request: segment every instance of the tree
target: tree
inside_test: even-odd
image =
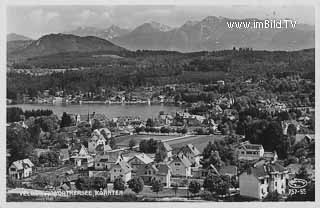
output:
[[[23,110],[21,108],[17,107],[9,107],[11,108],[7,108],[7,122],[13,122],[20,121],[21,119],[21,115],[23,115]]]
[[[116,178],[113,184],[113,189],[115,190],[124,191],[125,189],[125,183],[122,178],[118,177],[119,178]]]
[[[207,190],[211,192],[215,192],[220,195],[224,195],[228,193],[229,191],[230,186],[230,182],[224,180],[220,177],[211,173],[209,173],[207,177],[205,179],[203,185],[203,187]]]
[[[146,127],[154,127],[155,126],[154,121],[150,118],[148,118],[146,123]]]
[[[71,115],[69,115],[65,112],[64,111],[61,119],[60,127],[62,127],[60,128],[71,126],[72,124],[72,120],[70,116]]]
[[[151,188],[152,191],[157,193],[158,196],[158,193],[162,191],[163,189],[163,185],[160,180],[153,180]]]
[[[200,183],[194,180],[190,182],[188,188],[188,189],[192,194],[196,194],[199,193],[199,192],[201,188],[201,187]]]
[[[263,201],[280,201],[281,199],[281,195],[276,191],[272,192],[269,192],[265,198],[264,197]]]
[[[167,152],[165,148],[163,143],[161,141],[160,143],[159,141],[158,146],[155,156],[155,160],[156,162],[160,162],[164,161],[167,156]]]
[[[141,177],[137,177],[135,178],[134,178],[129,181],[128,182],[129,188],[137,194],[142,191],[144,186],[144,182],[142,178]]]
[[[95,119],[94,119],[92,124],[92,128],[93,130],[103,128],[104,126],[99,120]]]
[[[130,147],[131,151],[136,144],[136,141],[133,139],[132,138],[129,142],[129,149]]]
[[[296,172],[296,178],[307,180],[311,180],[309,178],[309,174],[307,170],[303,165],[299,170],[297,174]]]
[[[109,146],[113,149],[115,149],[116,145],[116,142],[114,138],[112,137],[111,137],[109,142]]]
[[[91,180],[87,177],[81,177],[77,179],[75,183],[76,188],[79,190],[90,190],[92,188],[91,184]]]
[[[95,177],[90,179],[93,181],[91,183],[92,187],[96,190],[102,190],[106,188],[107,186],[107,182],[105,178],[101,177]]]

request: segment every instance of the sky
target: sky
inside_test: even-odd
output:
[[[189,6],[174,6],[170,5],[148,6],[137,5],[125,6],[52,6],[7,6],[7,33],[15,33],[27,36],[35,39],[50,33],[57,33],[71,30],[81,26],[91,26],[101,28],[106,28],[114,24],[124,28],[132,29],[146,22],[154,21],[174,27],[180,26],[189,20],[201,20],[208,16],[219,16],[231,18],[260,18],[258,19],[287,18],[293,19],[300,23],[314,25],[315,19],[315,12],[313,6],[274,6],[270,7],[237,5],[238,6]]]

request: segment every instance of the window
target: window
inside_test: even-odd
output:
[[[281,180],[283,180],[283,174],[281,174]]]
[[[114,169],[114,172],[116,172],[116,169]]]
[[[275,186],[277,186],[277,182],[275,182]]]
[[[260,182],[262,184],[264,184],[264,179],[261,179]]]
[[[98,164],[97,162],[97,166],[100,166],[99,162]]]

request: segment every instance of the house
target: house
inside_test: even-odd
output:
[[[128,160],[128,164],[131,166],[132,170],[132,175],[134,176],[136,174],[137,170],[141,168],[143,166],[149,164],[153,162],[153,159],[152,159],[148,156],[146,154],[142,153],[143,154],[138,154],[134,155],[131,159]]]
[[[85,146],[81,144],[80,143],[80,148],[72,150],[72,155],[70,159],[73,161],[76,166],[80,167],[84,165],[88,167],[92,167],[94,163],[94,160],[92,156],[90,155],[89,154],[88,149],[84,147]],[[77,145],[78,146],[79,148],[79,145]]]
[[[112,166],[113,165],[117,162],[118,162],[120,156],[116,155],[98,155],[95,159],[95,165],[94,163],[95,170],[110,170]]]
[[[142,178],[145,184],[146,184],[150,185],[153,180],[160,180],[164,186],[169,187],[171,186],[171,169],[169,165],[165,163],[148,163],[150,164],[143,165],[138,169],[136,175]]]
[[[92,136],[88,143],[88,149],[89,153],[93,154],[97,154],[98,152],[103,153],[106,151],[110,151],[111,149],[109,145],[107,145],[107,142],[105,138],[99,129],[95,129],[92,134]],[[107,130],[102,129],[105,133],[106,131],[109,132]],[[108,133],[107,135],[109,135]]]
[[[131,173],[132,169],[128,163],[126,161],[122,160],[113,165],[112,166],[110,169],[110,178],[111,182],[114,182],[115,179],[119,177],[120,177],[126,182],[128,182],[131,178]]]
[[[274,161],[276,161],[278,158],[277,152],[275,151],[273,152],[264,152],[263,157],[265,160]]]
[[[287,185],[288,184],[289,176],[287,169],[275,162],[274,163],[262,161],[254,165],[254,167],[251,167],[246,171],[239,175],[239,181],[240,195],[243,196],[250,197],[258,199],[262,199],[266,197],[269,194],[267,193],[276,191],[280,194],[285,194]]]
[[[186,145],[179,150],[178,154],[181,153],[185,155],[189,160],[192,164],[194,166],[199,166],[200,164],[200,156],[201,154],[199,150],[192,144],[188,144]]]
[[[24,159],[22,160],[15,161],[10,165],[9,170],[9,176],[14,179],[19,179],[26,178],[32,175],[33,171],[34,165],[30,160],[31,159]]]
[[[252,144],[248,141],[244,142],[243,142],[237,147],[236,152],[239,161],[240,160],[257,160],[263,157],[264,153],[264,149],[262,145],[258,144]]]
[[[179,176],[190,177],[191,175],[191,166],[192,164],[187,157],[183,154],[178,154],[180,155],[175,155],[169,163],[169,165],[172,171],[172,175],[175,176]]]

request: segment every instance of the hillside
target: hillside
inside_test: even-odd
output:
[[[8,59],[23,58],[28,58],[55,54],[71,52],[85,53],[92,52],[104,51],[109,52],[115,52],[124,51],[127,50],[114,44],[104,39],[92,36],[82,37],[73,35],[65,34],[50,34],[44,36],[33,42],[26,47],[18,50],[13,51],[11,54],[8,54]]]

